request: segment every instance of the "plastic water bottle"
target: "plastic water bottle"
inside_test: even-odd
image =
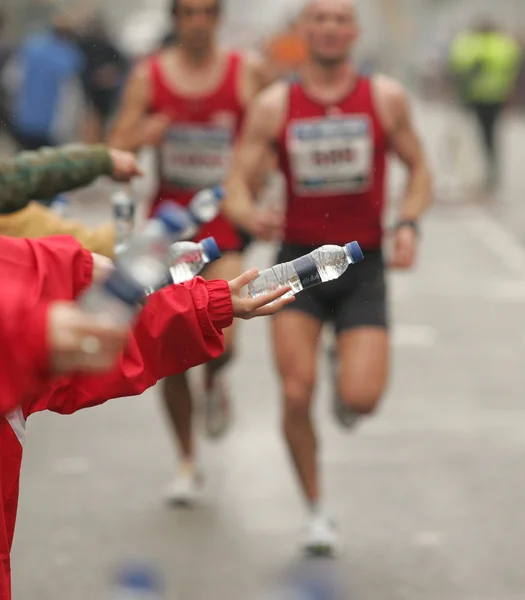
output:
[[[358,243],[354,241],[342,247],[334,245],[325,245],[302,257],[290,262],[280,264],[261,272],[255,280],[248,285],[248,294],[253,298],[263,295],[282,287],[290,285],[292,289],[285,297],[292,296],[303,290],[328,281],[336,279],[344,273],[350,264],[354,264],[362,260],[364,256]]]
[[[94,314],[102,314],[119,324],[126,325],[134,318],[137,305],[146,293],[147,288],[157,289],[166,279],[171,261],[171,244],[187,226],[187,212],[172,204],[168,203],[161,206],[153,219],[148,220],[140,230],[133,235],[125,249],[119,254],[114,270],[102,285],[93,286],[81,297],[81,305],[85,310]]]
[[[187,208],[192,220],[192,224],[183,234],[182,239],[189,240],[195,236],[201,226],[214,220],[220,212],[221,203],[225,195],[224,187],[216,186],[216,187],[204,189],[196,193],[190,201]]]
[[[134,198],[123,190],[118,190],[112,195],[111,200],[113,211],[113,218],[115,226],[115,254],[122,252],[128,243],[135,228],[135,218],[136,206]]]
[[[149,295],[165,287],[174,283],[178,284],[189,281],[198,275],[206,265],[217,260],[221,257],[221,253],[214,238],[210,237],[205,239],[198,243],[187,241],[177,242],[171,246],[171,264],[167,278],[157,289],[148,288],[147,293]]]
[[[206,265],[217,260],[222,256],[214,237],[204,239],[198,243],[187,241],[177,242],[171,246],[171,259],[170,274],[173,283],[181,283],[189,281],[198,275]]]
[[[160,573],[156,569],[143,565],[137,565],[122,569],[116,576],[109,596],[110,600],[162,600],[165,596],[164,592],[165,588],[163,579]]]

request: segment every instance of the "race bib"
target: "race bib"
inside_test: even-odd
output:
[[[182,124],[169,129],[166,135],[160,152],[161,176],[163,181],[181,188],[191,190],[209,187],[217,184],[222,181],[227,172],[231,158],[233,143],[233,129],[212,125],[201,125],[195,126]]]
[[[374,142],[372,122],[367,115],[316,118],[293,121],[290,125],[287,134],[289,155],[295,193],[299,196],[310,196],[330,194],[347,194],[363,192],[371,187],[373,179],[373,160]]]

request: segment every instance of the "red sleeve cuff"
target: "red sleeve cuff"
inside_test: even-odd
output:
[[[90,251],[83,249],[82,254],[83,264],[81,269],[76,272],[76,278],[74,283],[75,297],[79,295],[88,287],[90,286],[93,278],[94,261],[92,253]]]
[[[208,303],[209,316],[213,324],[218,330],[222,330],[231,326],[233,322],[233,308],[230,289],[228,283],[222,280],[208,281],[206,285],[209,294]]]

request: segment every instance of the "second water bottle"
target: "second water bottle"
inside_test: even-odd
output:
[[[346,271],[349,265],[354,264],[362,260],[364,256],[358,243],[354,241],[344,246],[325,245],[304,256],[290,262],[280,264],[262,271],[254,281],[248,285],[248,293],[253,298],[266,294],[288,285],[293,289],[283,297],[292,296],[303,290],[328,281],[336,279]]]

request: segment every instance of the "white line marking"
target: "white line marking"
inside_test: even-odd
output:
[[[428,326],[414,325],[394,325],[391,338],[391,342],[394,347],[401,348],[430,348],[436,345],[437,341],[437,331],[433,328]]]

